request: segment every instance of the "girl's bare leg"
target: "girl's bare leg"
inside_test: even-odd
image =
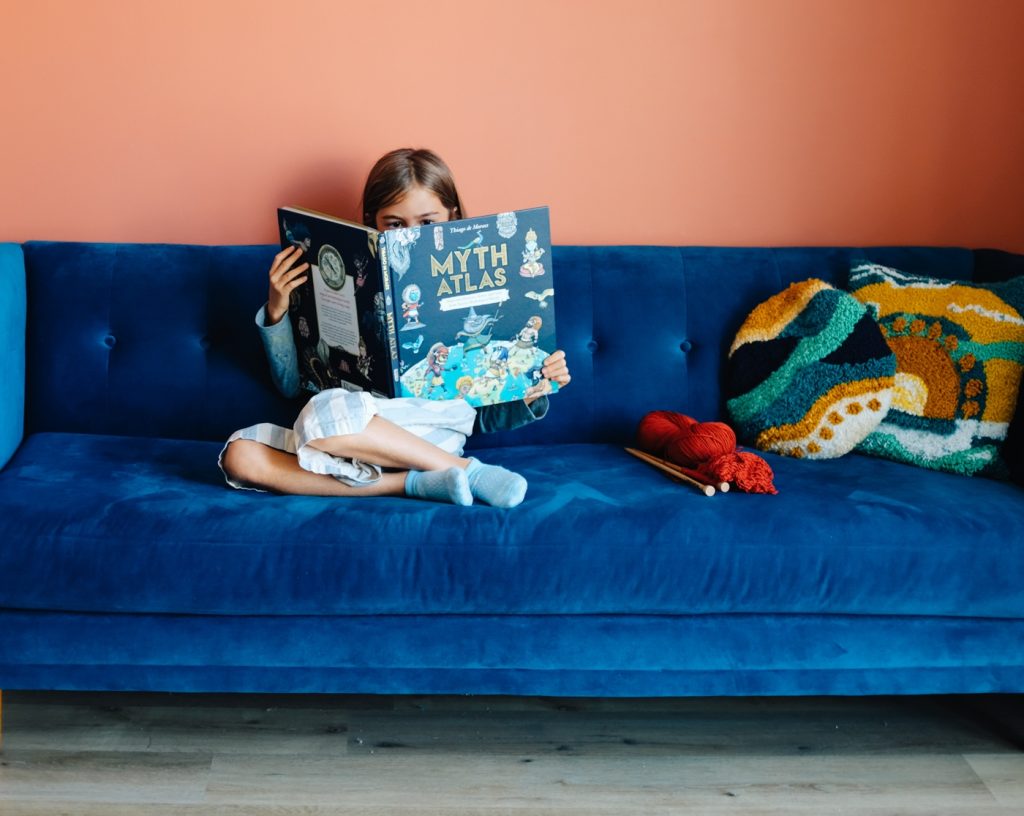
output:
[[[311,473],[300,467],[296,456],[254,441],[238,439],[230,443],[222,459],[223,468],[234,480],[275,492],[289,494],[328,496],[405,496],[405,472],[384,473],[377,482],[361,487],[354,487],[343,483],[329,475]]]
[[[433,471],[446,470],[453,467],[467,468],[470,459],[449,454],[431,443],[379,416],[374,416],[363,431],[357,434],[329,437],[311,442],[309,446],[342,458],[355,459],[384,467],[399,468],[406,470]]]
[[[469,504],[472,500],[471,496],[497,507],[514,507],[523,501],[527,487],[526,479],[501,467],[485,465],[477,461],[452,455],[381,417],[374,416],[363,431],[357,434],[330,437],[309,443],[311,447],[339,457],[356,459],[382,466],[424,472],[444,472],[456,467],[466,471],[466,488],[470,495],[456,501],[454,492],[448,492],[449,500]],[[445,485],[451,491],[455,489],[449,485]],[[431,498],[441,498],[435,494]]]
[[[419,497],[468,505],[476,496],[492,506],[511,507],[521,503],[527,487],[525,479],[510,471],[451,454],[379,416],[374,416],[361,433],[329,437],[308,443],[313,448],[341,458],[355,459],[399,471],[384,473],[379,481],[364,487],[350,487],[329,476],[311,473],[301,468],[295,456],[249,440],[237,440],[229,445],[223,459],[224,469],[237,481],[281,493],[334,496],[402,496],[411,493]],[[408,485],[409,470],[419,472],[416,485]],[[458,479],[452,475],[453,468],[466,473]],[[429,475],[432,479],[425,482],[420,478]]]

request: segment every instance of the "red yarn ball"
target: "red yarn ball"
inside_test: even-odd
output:
[[[696,420],[675,412],[662,410],[650,412],[642,418],[637,430],[637,443],[639,448],[659,456],[663,455],[668,444],[678,437],[682,429],[697,423]]]
[[[776,493],[772,470],[765,460],[755,454],[737,451],[735,432],[728,424],[720,422],[699,423],[692,418],[672,411],[653,411],[644,416],[637,429],[637,444],[640,449],[687,469],[696,477],[703,476],[711,483],[730,482],[745,492]]]
[[[736,448],[736,436],[732,429],[723,422],[709,422],[701,423],[693,422],[680,430],[676,437],[669,441],[665,448],[665,458],[683,465],[693,467],[713,460],[720,456],[734,452]]]

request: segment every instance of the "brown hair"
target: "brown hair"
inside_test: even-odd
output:
[[[449,213],[449,218],[461,218],[465,216],[451,171],[438,155],[427,149],[402,148],[389,152],[377,161],[370,172],[365,185],[362,200],[363,223],[376,229],[376,215],[381,209],[398,201],[414,186],[420,186],[435,194]]]

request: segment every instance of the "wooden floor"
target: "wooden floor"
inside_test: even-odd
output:
[[[809,814],[980,816],[1022,816],[1024,806],[1024,697],[603,700],[472,697],[383,697],[37,693],[4,693],[4,741],[0,764],[0,815],[48,814],[190,816],[201,813],[228,816],[385,816],[389,814],[440,816],[610,816],[614,814]]]

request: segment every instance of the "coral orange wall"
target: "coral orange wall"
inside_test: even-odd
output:
[[[1024,252],[1024,1],[1008,0],[454,0],[367,2],[344,0],[34,0],[30,4],[4,0],[0,41],[0,240],[59,239],[234,243],[273,242],[275,205],[292,202],[352,216],[367,168],[382,151],[401,145],[432,146],[452,164],[469,211],[478,213],[550,203],[556,242],[758,245],[911,243],[992,246]]]

